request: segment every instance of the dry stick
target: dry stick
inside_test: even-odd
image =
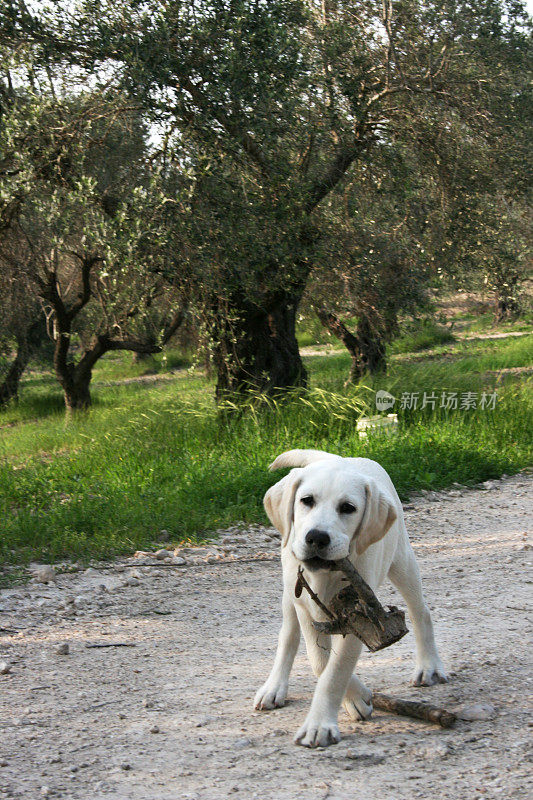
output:
[[[87,648],[100,648],[121,647],[134,647],[137,645],[134,643],[130,643],[119,642],[115,643],[86,643],[85,646]]]
[[[239,558],[224,560],[220,559],[212,562],[202,562],[179,564],[162,562],[158,563],[143,563],[121,564],[109,564],[96,566],[92,565],[92,568],[96,570],[127,569],[138,569],[150,567],[157,568],[165,568],[188,569],[194,567],[200,567],[227,566],[232,564],[247,563],[263,563],[261,562],[271,563],[275,561],[279,561],[279,554],[272,557],[262,558],[253,557],[247,558]]]
[[[456,715],[449,711],[424,702],[405,700],[378,692],[374,692],[372,698],[373,706],[378,709],[392,713],[419,719],[437,724],[444,728],[449,728],[453,726],[456,720]]]
[[[335,616],[322,602],[309,585],[303,575],[303,571],[302,567],[299,567],[297,580],[295,588],[295,595],[297,598],[301,596],[302,588],[305,588],[313,600],[330,619],[336,620]]]
[[[303,587],[307,590],[314,601],[329,616],[329,622],[313,622],[315,629],[327,634],[355,635],[373,652],[389,646],[397,641],[407,633],[404,612],[393,606],[387,612],[380,603],[371,588],[358,573],[349,560],[347,558],[337,561],[323,562],[323,568],[342,572],[349,582],[332,598],[327,609],[304,579],[300,568],[295,589],[296,597],[300,596]]]

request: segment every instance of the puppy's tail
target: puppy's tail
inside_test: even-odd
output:
[[[314,462],[329,459],[334,459],[339,457],[322,451],[310,449],[309,450],[295,449],[280,454],[272,463],[268,468],[271,470],[288,467],[304,467]]]

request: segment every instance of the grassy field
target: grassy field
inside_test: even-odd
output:
[[[390,473],[403,500],[414,490],[446,487],[455,482],[472,484],[531,465],[533,392],[531,378],[526,375],[497,375],[496,371],[512,367],[530,367],[533,362],[533,336],[451,343],[432,342],[431,355],[393,356],[388,373],[344,391],[350,360],[344,353],[306,357],[312,388],[267,407],[252,403],[240,414],[221,413],[214,407],[212,384],[198,371],[182,369],[171,381],[151,384],[108,385],[110,381],[142,374],[148,365],[133,365],[129,355],[103,361],[94,376],[94,409],[66,424],[61,395],[51,375],[34,373],[25,381],[20,402],[0,415],[0,500],[2,519],[0,558],[7,563],[75,558],[105,557],[154,544],[161,529],[167,529],[174,541],[201,540],[205,533],[237,521],[265,521],[261,500],[265,490],[280,476],[268,473],[267,466],[277,453],[295,447],[316,447],[347,455],[364,455],[378,460]],[[361,440],[355,428],[362,414],[375,414],[375,390],[384,388],[397,398],[398,434],[390,438],[378,433]],[[498,390],[495,409],[446,410],[439,407],[420,409],[423,393],[459,392],[489,393]],[[185,366],[177,353],[149,365],[151,372]],[[400,408],[403,393],[419,392],[418,408]]]

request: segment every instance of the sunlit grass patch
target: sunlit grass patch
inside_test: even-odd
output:
[[[28,412],[48,384],[37,382],[20,403],[18,424],[0,430],[0,512],[2,519],[0,554],[5,562],[14,563],[37,559],[105,557],[146,547],[157,541],[160,529],[168,530],[173,541],[201,541],[208,532],[241,520],[266,522],[261,496],[278,477],[266,469],[277,454],[292,447],[317,448],[352,456],[363,455],[378,460],[390,473],[403,499],[416,489],[438,489],[455,483],[472,484],[531,465],[532,379],[513,375],[501,380],[487,370],[530,364],[531,336],[518,339],[463,345],[458,360],[428,359],[421,362],[392,363],[389,372],[344,390],[350,360],[347,354],[306,358],[311,378],[311,388],[278,399],[255,397],[217,409],[213,399],[213,384],[200,374],[179,373],[170,383],[94,386],[95,408],[68,423],[60,410],[51,408],[45,416],[35,421]],[[375,414],[375,390],[384,388],[399,399],[403,392],[449,390],[481,392],[497,389],[498,399],[494,409],[393,408],[399,419],[398,432],[391,437],[372,431],[362,440],[356,430],[361,414]]]

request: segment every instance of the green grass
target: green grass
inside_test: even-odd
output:
[[[344,390],[350,359],[344,354],[306,358],[313,388],[308,393],[296,393],[277,405],[252,403],[242,413],[222,414],[214,406],[212,384],[199,374],[180,373],[170,383],[107,386],[102,382],[112,368],[103,364],[95,377],[93,410],[69,423],[65,421],[61,397],[50,377],[34,375],[24,386],[21,402],[0,417],[0,441],[0,511],[2,518],[1,559],[11,564],[43,559],[107,557],[153,544],[164,527],[175,541],[202,539],[206,532],[239,521],[265,521],[261,500],[266,488],[279,477],[268,473],[267,465],[278,452],[295,447],[315,447],[347,455],[364,455],[378,460],[390,473],[403,500],[420,488],[443,488],[455,482],[472,484],[531,465],[533,392],[531,379],[513,375],[500,380],[486,371],[511,366],[532,366],[532,336],[518,339],[462,343],[452,356],[392,363],[389,373]],[[375,413],[374,391],[383,387],[400,399],[402,392],[491,391],[497,387],[499,400],[494,410],[447,411],[443,409],[408,410],[395,407],[400,421],[398,435],[389,438],[379,433],[359,440],[355,424],[362,413]],[[119,360],[112,364],[119,374]]]
[[[429,319],[410,323],[405,325],[402,334],[392,342],[388,349],[391,354],[416,352],[442,345],[450,343],[455,341],[455,337],[449,329]]]

